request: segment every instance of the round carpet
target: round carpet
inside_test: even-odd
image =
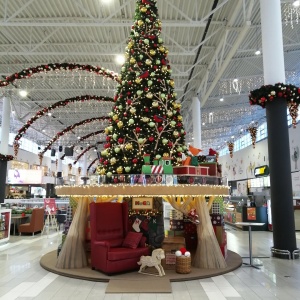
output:
[[[55,267],[57,258],[57,251],[53,251],[46,254],[42,257],[40,261],[40,265],[46,270],[62,276],[70,277],[84,280],[105,282],[109,282],[110,279],[143,280],[149,280],[149,278],[155,278],[155,276],[150,276],[141,274],[136,271],[133,271],[125,273],[112,275],[108,275],[104,274],[99,271],[93,270],[88,266],[83,268],[77,269],[59,269]],[[223,274],[230,272],[238,268],[242,265],[242,258],[236,253],[228,250],[228,256],[226,260],[227,266],[226,268],[218,269],[204,269],[196,268],[192,267],[190,274],[180,274],[176,273],[175,269],[164,269],[166,274],[164,278],[168,279],[173,282],[178,281],[183,281],[194,280],[204,278],[211,277]]]

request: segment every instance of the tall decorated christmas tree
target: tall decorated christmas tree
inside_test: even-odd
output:
[[[144,160],[144,156],[150,156],[150,162],[155,158],[170,157],[173,165],[181,164],[182,153],[186,152],[185,139],[185,133],[180,112],[181,104],[176,102],[176,94],[174,90],[174,81],[171,77],[172,71],[167,58],[168,52],[161,37],[161,22],[158,18],[158,12],[156,0],[136,0],[135,17],[126,49],[125,62],[121,69],[120,80],[114,100],[115,104],[111,112],[109,125],[105,130],[107,141],[101,154],[100,164],[97,169],[99,174],[105,174],[109,177],[115,174],[140,174]]]

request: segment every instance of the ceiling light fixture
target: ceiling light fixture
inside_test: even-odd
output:
[[[292,5],[295,7],[299,7],[300,5],[300,1],[299,0],[295,0],[297,1],[294,1]]]
[[[49,112],[48,115],[49,116],[51,116],[53,114]]]
[[[20,90],[19,93],[20,96],[24,98],[25,97],[29,94],[28,93],[26,90]]]
[[[223,102],[224,100],[223,96],[221,99],[220,97],[220,101]]]
[[[124,64],[125,60],[125,56],[124,55],[120,55],[120,54],[116,56],[115,60],[117,64],[122,65]]]
[[[257,45],[255,53],[255,55],[260,55],[261,53],[261,51],[259,49],[259,42],[257,30],[257,26],[256,29],[255,36],[257,44]]]

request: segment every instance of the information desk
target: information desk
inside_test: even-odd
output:
[[[259,266],[262,266],[260,265],[253,265],[252,260],[252,226],[263,226],[266,224],[264,223],[245,222],[236,222],[235,224],[237,225],[246,226],[248,227],[249,239],[249,257],[250,263],[243,263],[243,264],[259,269]]]

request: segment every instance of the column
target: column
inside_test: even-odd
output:
[[[193,131],[193,138],[194,136],[193,146],[201,149],[201,142],[202,144],[201,137],[201,109],[200,102],[198,98],[199,97],[193,97],[192,100],[192,113]]]
[[[273,101],[266,104],[266,112],[268,132],[268,145],[271,189],[271,203],[273,226],[273,239],[274,245],[272,250],[274,256],[281,258],[288,258],[288,256],[280,254],[286,250],[291,253],[297,249],[296,244],[295,228],[293,204],[289,140],[287,120],[287,109],[286,100],[278,98]],[[281,14],[281,9],[280,0],[273,0],[271,6],[269,0],[260,0],[261,13],[264,79],[264,84],[274,84],[280,82],[285,83],[285,74],[282,33]]]
[[[84,153],[82,157],[83,157],[82,162],[81,166],[82,165],[81,177],[79,177],[83,180],[83,184],[86,185],[87,183],[88,178],[87,175],[87,153]]]
[[[4,155],[8,155],[9,130],[10,128],[10,119],[11,107],[10,100],[6,95],[3,99],[2,123],[1,128],[1,136],[0,153]],[[4,203],[5,193],[6,174],[7,172],[7,161],[1,161],[0,159],[0,203]]]
[[[2,119],[1,132],[1,136],[0,153],[6,155],[8,154],[9,131],[10,127],[10,121],[11,107],[10,100],[8,97],[4,96],[3,99],[3,104]]]
[[[84,153],[83,157],[82,166],[82,177],[87,177],[87,153]]]

